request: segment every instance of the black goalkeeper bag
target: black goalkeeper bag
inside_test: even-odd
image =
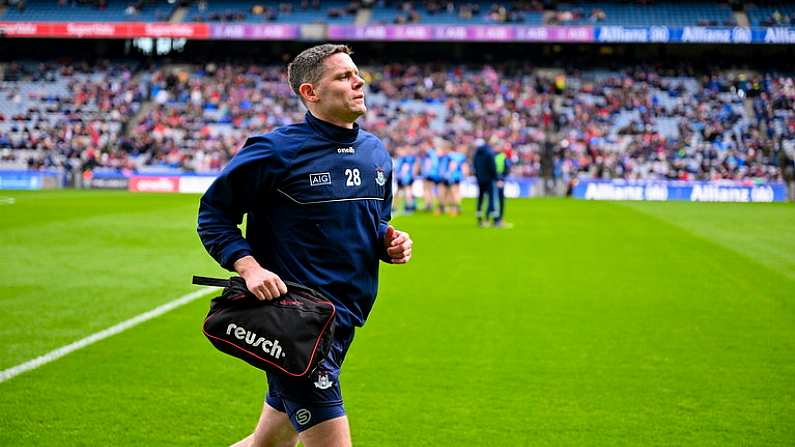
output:
[[[288,293],[271,301],[259,301],[247,288],[245,282],[241,277],[233,277],[228,280],[193,276],[193,284],[224,287],[222,295],[212,300],[209,313],[203,324],[203,333],[216,348],[225,353],[238,358],[262,370],[294,377],[305,377],[312,373],[322,359],[326,357],[331,346],[334,328],[335,309],[333,304],[319,292],[298,284],[286,282]]]

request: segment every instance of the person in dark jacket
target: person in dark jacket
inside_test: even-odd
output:
[[[497,201],[495,223],[495,227],[501,227],[505,225],[503,219],[505,211],[505,184],[510,173],[511,165],[511,160],[509,154],[510,147],[508,143],[501,143],[498,147],[498,151],[495,157],[496,174],[497,176],[496,181]]]
[[[299,439],[306,446],[351,446],[351,436],[339,385],[339,372],[356,327],[363,325],[375,301],[380,260],[399,265],[411,260],[412,242],[408,234],[390,226],[392,199],[392,161],[380,139],[358,127],[355,121],[366,112],[363,81],[346,45],[323,44],[303,51],[288,67],[289,83],[308,110],[303,122],[276,129],[271,133],[251,137],[201,198],[197,230],[207,251],[225,268],[238,272],[251,292],[262,300],[272,300],[287,292],[285,280],[316,288],[329,297],[336,307],[335,333],[330,352],[310,378],[297,379],[277,374],[267,374],[268,390],[259,423],[252,434],[234,445],[239,446],[296,445]],[[247,213],[247,236],[243,237],[238,227]]]
[[[787,189],[787,199],[790,201],[795,201],[795,148],[788,147],[779,149],[779,167]]]
[[[495,192],[495,184],[497,175],[494,150],[484,140],[480,139],[475,141],[476,149],[473,159],[473,166],[478,185],[478,195],[476,207],[476,213],[477,221],[479,226],[485,226],[488,220],[495,217],[495,208],[494,204]],[[485,221],[482,209],[483,201],[484,197],[487,198],[487,203]]]

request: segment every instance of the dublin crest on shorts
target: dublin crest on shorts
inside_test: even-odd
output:
[[[329,374],[327,372],[323,372],[318,375],[317,381],[314,382],[315,387],[322,390],[328,389],[332,386],[334,382],[329,378]]]

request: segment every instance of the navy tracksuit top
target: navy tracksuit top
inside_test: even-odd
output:
[[[382,243],[391,216],[392,194],[392,161],[382,142],[355,124],[353,129],[342,128],[320,120],[307,112],[305,121],[280,128],[270,133],[249,138],[242,149],[230,162],[201,199],[198,218],[198,233],[206,249],[220,265],[232,271],[235,260],[250,254],[264,267],[282,278],[318,289],[329,297],[337,308],[337,324],[344,327],[363,325],[373,305],[377,290],[379,259],[389,260]],[[248,216],[245,239],[238,227],[245,212]]]
[[[488,144],[478,146],[473,157],[473,163],[477,182],[482,185],[488,184],[497,180],[498,175],[497,174],[494,151]]]

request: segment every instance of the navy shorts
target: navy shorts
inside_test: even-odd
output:
[[[398,187],[403,188],[401,187],[405,187],[413,185],[414,179],[398,179],[397,181]]]
[[[339,383],[340,369],[348,349],[354,337],[354,329],[337,327],[335,331],[332,347],[327,357],[320,363],[318,368],[311,376],[304,378],[294,378],[273,373],[267,374],[268,390],[265,401],[270,406],[278,411],[287,413],[294,428],[299,432],[303,431],[321,422],[345,415],[341,391]]]

